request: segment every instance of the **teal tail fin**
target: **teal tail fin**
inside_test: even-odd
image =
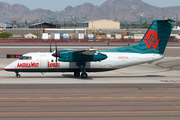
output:
[[[170,23],[175,22],[175,21],[171,19],[167,19],[169,20],[154,20],[154,21],[145,35],[142,40],[139,44],[140,47],[144,47],[144,52],[151,53],[165,54],[164,53],[165,49],[167,45],[168,41],[170,37],[170,35],[174,25]]]
[[[167,45],[168,41],[170,37],[170,35],[174,25],[173,26],[172,22],[176,22],[174,20],[170,19],[166,20],[154,20],[153,22],[144,36],[141,42],[137,45],[127,46],[113,49],[101,51],[102,52],[118,52],[135,53],[140,53],[144,54],[149,53],[164,54],[165,49]]]

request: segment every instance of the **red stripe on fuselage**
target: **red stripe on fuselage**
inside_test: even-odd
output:
[[[57,69],[62,70],[65,69],[63,70],[72,69],[76,70],[80,68],[46,68],[38,69],[40,68],[36,69],[22,69],[8,68],[3,69],[7,71],[9,70],[13,71],[14,69],[14,71],[19,70],[56,70]],[[101,70],[106,69],[113,69],[111,70],[121,69],[119,68],[85,68],[88,69],[103,69]]]

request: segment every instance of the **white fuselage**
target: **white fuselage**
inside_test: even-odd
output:
[[[22,56],[28,56],[32,57],[31,59],[27,60],[21,60],[19,59],[8,65],[8,66],[4,69],[8,71],[23,72],[70,72],[79,71],[79,69],[75,62],[63,62],[57,61],[57,64],[56,62],[56,58],[52,56],[52,53],[44,53],[41,52],[37,53],[28,53]],[[92,62],[87,62],[86,65],[86,71],[89,72],[99,72],[113,70],[127,67],[131,66],[145,63],[149,63],[163,58],[165,56],[158,54],[145,54],[133,53],[129,53],[109,52],[102,52],[102,54],[106,54],[108,57],[108,58],[102,61]]]

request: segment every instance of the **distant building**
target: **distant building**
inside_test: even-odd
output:
[[[5,23],[1,23],[0,21],[0,28],[6,28],[6,24]]]
[[[56,28],[56,25],[49,23],[44,22],[42,23],[38,23],[30,25],[29,28]]]
[[[17,28],[13,29],[4,29],[4,32],[6,32],[10,33],[14,36],[23,36],[27,34],[31,33],[35,35],[37,35],[39,36],[37,37],[42,36],[43,30],[44,29],[35,29],[21,28]]]
[[[116,21],[101,19],[103,20],[95,20],[83,22],[79,23],[78,27],[83,28],[91,28],[94,29],[92,28],[101,29],[120,29],[120,22],[114,22]]]
[[[4,29],[8,28],[12,28],[12,25],[11,24],[1,23],[0,21],[0,28]]]
[[[35,35],[30,33],[25,35],[24,34],[24,38],[37,38],[37,35]]]

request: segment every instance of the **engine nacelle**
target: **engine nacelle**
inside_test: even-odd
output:
[[[68,62],[84,62],[97,61],[101,61],[107,59],[107,55],[101,53],[97,53],[93,55],[78,54],[74,54],[73,52],[69,51],[68,52],[64,52],[60,53],[60,56],[59,61]]]

